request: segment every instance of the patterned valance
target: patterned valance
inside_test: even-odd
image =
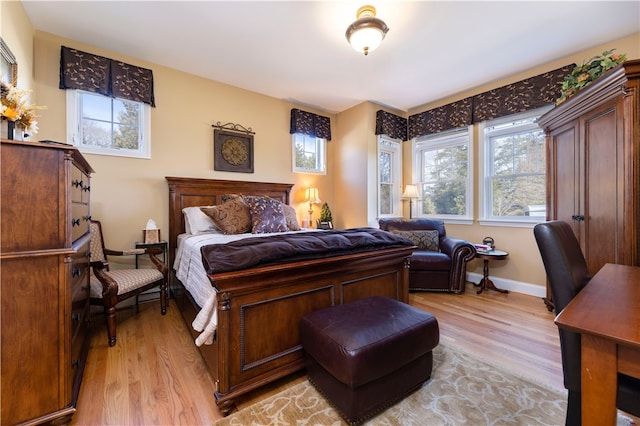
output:
[[[472,98],[467,98],[414,115],[408,117],[408,133],[409,139],[429,134],[442,132],[446,130],[472,125]]]
[[[388,112],[383,110],[378,110],[376,114],[376,126],[375,133],[376,135],[385,134],[392,138],[407,141],[407,119]]]
[[[151,70],[135,66],[100,56],[61,46],[60,78],[59,89],[77,89],[144,103],[155,106],[153,81],[153,75]]]
[[[408,117],[408,135],[409,139],[469,125],[553,104],[560,95],[563,80],[571,71],[575,65],[571,64],[558,69],[523,80],[427,111]]]
[[[560,95],[562,83],[566,75],[570,73],[574,65],[570,65],[530,78],[473,96],[473,123],[485,121],[534,109],[555,103]]]
[[[291,109],[290,132],[291,134],[298,133],[326,139],[327,141],[331,140],[330,118],[293,108]]]

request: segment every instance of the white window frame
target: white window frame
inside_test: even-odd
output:
[[[478,127],[479,143],[482,154],[482,159],[480,162],[480,174],[481,178],[479,190],[480,204],[480,215],[479,224],[489,226],[522,227],[531,228],[536,224],[546,220],[546,216],[495,216],[491,215],[492,209],[492,188],[490,138],[491,136],[526,132],[538,129],[543,132],[534,120],[530,123],[521,125],[516,128],[503,129],[488,133],[491,127],[498,126],[512,122],[525,121],[533,118],[535,119],[551,109],[554,106],[549,106],[513,115],[502,117],[497,119],[479,123]]]
[[[151,159],[151,107],[147,104],[138,102],[141,106],[141,113],[139,129],[139,146],[138,150],[109,148],[94,146],[83,145],[80,140],[80,126],[82,121],[81,101],[80,93],[90,93],[79,90],[66,90],[66,97],[67,121],[67,140],[72,142],[83,153],[112,156],[128,157],[146,159]]]
[[[291,135],[292,159],[292,170],[296,173],[317,174],[326,175],[327,171],[327,139],[301,134],[303,133],[294,133]],[[317,159],[316,163],[319,163],[319,167],[311,168],[300,167],[296,165],[296,138],[311,139],[309,138],[315,139],[316,152],[315,152]]]
[[[377,210],[378,218],[402,216],[402,202],[401,198],[402,184],[402,141],[390,137],[386,135],[378,135],[377,166]],[[382,195],[380,190],[381,186],[380,175],[380,154],[386,152],[392,156],[391,167],[392,169],[391,174],[392,200],[393,198],[392,211],[388,214],[382,214],[380,210]]]
[[[474,201],[473,180],[474,173],[473,164],[474,152],[473,127],[469,126],[462,129],[457,129],[436,134],[419,137],[412,140],[412,154],[413,160],[412,171],[413,181],[418,187],[421,198],[413,202],[421,207],[422,201],[422,185],[425,183],[421,181],[422,159],[422,151],[426,150],[441,149],[466,143],[468,155],[467,160],[466,198],[465,215],[449,215],[445,214],[431,215],[426,215],[421,213],[422,209],[418,207],[416,215],[415,210],[413,217],[420,217],[438,219],[442,220],[446,223],[459,224],[473,224],[473,212]]]

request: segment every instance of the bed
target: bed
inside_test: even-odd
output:
[[[198,346],[216,387],[215,402],[225,416],[235,408],[235,399],[252,390],[304,368],[304,359],[299,337],[299,320],[308,312],[374,295],[382,295],[408,303],[408,275],[409,259],[414,247],[402,246],[363,252],[347,253],[312,259],[300,259],[290,262],[252,267],[235,271],[206,274],[210,285],[216,289],[217,328],[212,343]],[[292,185],[288,184],[174,177],[166,177],[169,189],[169,263],[173,266],[179,239],[185,232],[185,223],[182,210],[187,207],[219,205],[227,194],[267,196],[289,205]],[[172,271],[169,290],[195,340],[201,334],[191,327],[202,308]]]

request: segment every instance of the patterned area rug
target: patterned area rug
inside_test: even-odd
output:
[[[552,389],[496,367],[462,352],[440,344],[434,351],[434,367],[431,379],[418,390],[400,402],[368,421],[365,425],[492,425],[564,425],[567,394],[562,390]],[[217,426],[298,425],[343,425],[347,424],[316,389],[309,382],[305,381],[216,422]]]

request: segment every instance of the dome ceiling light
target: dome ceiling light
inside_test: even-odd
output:
[[[345,34],[348,41],[355,50],[362,53],[366,56],[370,52],[376,49],[381,43],[389,29],[385,22],[375,17],[376,13],[376,9],[370,5],[366,5],[359,8],[356,15],[357,19],[347,29]]]

